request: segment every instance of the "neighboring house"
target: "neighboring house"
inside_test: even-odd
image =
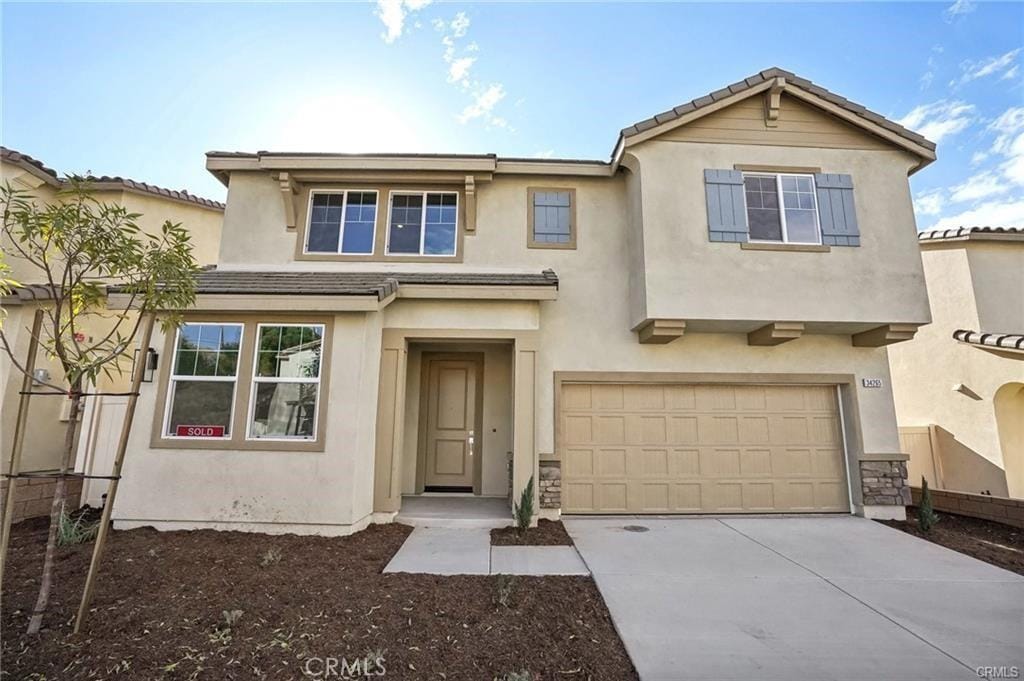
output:
[[[159,378],[142,391],[114,518],[118,527],[201,528],[340,534],[394,519],[407,496],[431,493],[505,497],[536,479],[541,513],[857,513],[872,517],[902,517],[909,497],[890,387],[886,345],[911,338],[930,319],[907,176],[935,159],[934,145],[921,136],[790,73],[773,68],[621,131],[610,162],[503,158],[492,155],[359,155],[316,153],[208,153],[207,168],[229,188],[218,267],[200,276],[198,300],[181,331],[159,338]],[[296,372],[286,359],[312,347],[319,351]]]
[[[919,332],[913,341],[890,350],[896,412],[905,449],[910,455],[910,483],[918,486],[923,475],[933,487],[967,492],[1024,498],[1024,228],[967,227],[920,233],[919,241],[934,322]]]
[[[190,230],[196,259],[203,264],[215,264],[218,252],[224,205],[183,191],[173,191],[124,178],[103,176],[87,178],[97,201],[124,206],[127,211],[142,214],[137,223],[143,231],[156,234],[165,221],[179,222]],[[41,396],[32,398],[22,458],[22,471],[45,471],[59,468],[70,402],[62,398]],[[30,285],[41,285],[35,289],[36,298],[44,291],[41,271],[18,257],[7,243],[3,243],[13,278],[25,286],[0,301],[8,315],[3,325],[17,357],[23,361],[29,345],[29,329],[37,305],[46,303],[33,297]],[[0,146],[0,181],[27,192],[37,201],[47,203],[59,200],[59,193],[67,184],[56,172],[34,158]],[[5,355],[0,360],[0,387],[2,391],[2,418],[0,422],[0,464],[7,472],[22,381],[22,377]],[[19,505],[19,517],[49,513],[48,500],[34,490],[18,496],[25,501]],[[41,350],[36,361],[37,369],[45,371],[53,381],[60,383],[63,375],[59,362]],[[127,390],[128,377],[115,375],[101,380],[99,389],[108,392]],[[86,403],[87,416],[101,406],[101,401],[89,398]],[[108,400],[109,413],[113,413],[124,398]],[[52,488],[53,481],[38,483]]]

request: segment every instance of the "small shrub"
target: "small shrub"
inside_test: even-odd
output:
[[[224,628],[231,629],[240,619],[245,612],[239,609],[228,611],[222,611],[222,619],[224,624]]]
[[[928,485],[927,481],[922,475],[922,483],[921,500],[918,509],[918,523],[921,530],[926,533],[939,521],[939,517],[934,510],[930,491]]]
[[[519,503],[515,505],[514,514],[517,530],[520,534],[525,533],[529,527],[534,513],[534,479],[532,475],[526,486],[522,492]]]
[[[281,550],[273,546],[261,555],[261,567],[267,567],[280,561],[282,556]]]
[[[502,676],[499,681],[532,681],[533,677],[530,671],[524,670],[523,671],[513,672],[509,672]]]
[[[511,608],[511,600],[515,585],[515,577],[512,575],[503,575],[498,576],[497,588],[498,588],[497,600],[500,605],[506,608]]]
[[[74,516],[67,512],[66,508],[62,507],[58,525],[58,546],[67,546],[80,544],[93,540],[97,535],[99,528],[99,521],[87,522],[84,512]]]

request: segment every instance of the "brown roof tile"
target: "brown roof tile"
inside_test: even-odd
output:
[[[923,231],[918,233],[919,242],[929,242],[947,240],[960,240],[967,239],[974,235],[996,235],[1019,236],[1024,237],[1024,227],[1010,226],[1001,227],[983,226],[968,226],[954,228]]]

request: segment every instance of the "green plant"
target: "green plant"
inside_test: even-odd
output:
[[[57,536],[59,546],[67,546],[80,544],[93,540],[99,531],[99,521],[88,522],[82,513],[75,515],[69,514],[63,505],[60,514]]]
[[[233,627],[240,619],[244,612],[243,610],[237,609],[226,611],[222,611],[222,617],[225,627],[229,629]]]
[[[157,235],[144,232],[139,225],[140,214],[128,212],[123,206],[101,202],[95,198],[86,179],[71,177],[53,202],[38,203],[30,192],[16,189],[6,182],[0,188],[0,237],[4,259],[0,266],[0,291],[17,286],[8,275],[16,262],[24,280],[41,283],[23,289],[44,317],[36,339],[42,349],[60,364],[63,376],[37,384],[68,396],[71,415],[79,415],[84,392],[101,377],[122,372],[120,365],[131,360],[133,346],[143,319],[159,312],[165,332],[179,324],[182,310],[193,306],[199,266],[193,256],[189,233],[180,225],[165,221]],[[50,524],[37,599],[29,621],[28,634],[39,633],[54,580],[54,558],[61,512],[67,498],[66,477],[72,465],[76,445],[78,418],[68,419],[61,460],[51,507]],[[13,351],[14,342],[0,325],[0,346],[13,368],[28,376],[33,374]],[[126,303],[115,310],[107,306],[106,284],[116,284]]]
[[[497,600],[500,605],[506,608],[511,608],[511,599],[516,582],[515,575],[502,574],[498,576],[497,587]]]
[[[927,533],[939,520],[939,516],[935,513],[930,490],[926,479],[922,475],[922,484],[921,499],[918,508],[918,523],[921,530]]]
[[[526,486],[523,490],[521,494],[519,503],[514,506],[514,516],[516,524],[517,533],[522,534],[529,528],[534,514],[534,479],[532,475]]]
[[[272,547],[261,555],[261,567],[267,567],[280,561],[282,556],[281,550],[275,547]]]

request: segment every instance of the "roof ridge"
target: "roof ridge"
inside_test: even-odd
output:
[[[221,210],[225,210],[225,203],[196,195],[184,189],[175,190],[121,176],[112,176],[106,175],[98,176],[89,174],[79,177],[86,182],[119,184],[127,189],[147,194],[188,202],[210,208]],[[5,147],[0,146],[0,158],[11,163],[24,167],[28,166],[44,173],[57,185],[65,188],[68,184],[68,178],[60,178],[55,170],[46,166],[43,162],[19,151]]]
[[[630,137],[704,107],[732,95],[742,92],[776,77],[782,77],[794,85],[843,108],[868,121],[882,127],[932,151],[936,148],[935,143],[928,140],[923,136],[870,110],[865,107],[780,67],[772,66],[746,78],[677,106],[671,109],[623,128],[620,133],[622,137]]]

